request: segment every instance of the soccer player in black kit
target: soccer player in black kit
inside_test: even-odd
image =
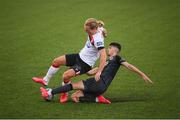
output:
[[[79,90],[74,93],[73,93],[71,97],[74,102],[92,102],[107,103],[107,104],[111,102],[102,96],[101,96],[107,89],[111,83],[115,76],[121,65],[134,72],[141,76],[147,83],[154,83],[150,80],[151,79],[144,74],[144,73],[121,57],[121,56],[117,55],[120,53],[121,49],[121,45],[117,43],[113,42],[114,43],[110,43],[108,50],[108,54],[109,58],[107,61],[107,63],[102,72],[99,80],[97,80],[93,77],[86,79],[88,80],[83,81],[83,80],[76,83],[67,84],[67,85],[59,87],[54,89],[48,88],[46,89],[42,87],[40,88],[42,95],[42,97],[46,100],[52,100],[53,96],[60,93],[67,92],[73,90]],[[96,73],[98,68],[95,68],[88,72],[91,76],[92,75]]]

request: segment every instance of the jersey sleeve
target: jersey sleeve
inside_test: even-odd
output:
[[[119,62],[121,65],[124,61],[125,62],[127,61],[123,58],[121,58]]]
[[[104,39],[102,35],[100,35],[94,39],[94,46],[99,50],[103,49],[104,47]]]

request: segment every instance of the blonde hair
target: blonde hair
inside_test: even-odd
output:
[[[104,27],[105,25],[103,21],[102,20],[98,20],[98,26],[100,27]]]
[[[85,25],[90,27],[90,29],[97,29],[98,27],[98,21],[94,18],[90,18],[85,21]]]
[[[85,21],[85,25],[90,27],[90,29],[97,29],[99,27],[103,27],[104,29],[102,32],[103,36],[106,37],[107,37],[107,30],[104,28],[105,24],[102,20],[98,20],[94,18],[89,18]]]
[[[107,31],[104,26],[105,26],[105,24],[102,20],[98,20],[98,27],[103,27],[104,29],[102,32],[103,35],[106,39],[107,35]]]

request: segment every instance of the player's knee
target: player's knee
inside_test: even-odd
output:
[[[72,74],[68,72],[64,72],[63,76],[63,80],[64,82],[68,82],[73,75]]]
[[[52,66],[57,68],[60,67],[60,63],[59,59],[55,58],[52,63]]]
[[[66,61],[65,56],[61,56],[56,58],[55,58],[52,63],[52,66],[56,67],[60,67],[61,65],[65,65],[66,63]]]

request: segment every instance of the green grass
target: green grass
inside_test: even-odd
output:
[[[180,0],[0,0],[0,65],[0,88],[0,118],[180,118],[180,72],[180,63],[178,62],[180,58]],[[154,85],[148,85],[144,83],[142,79],[123,68],[120,69],[115,79],[104,96],[111,100],[113,104],[106,105],[91,103],[81,103],[77,104],[70,102],[63,104],[58,104],[58,96],[56,96],[53,102],[46,102],[41,99],[39,89],[40,85],[33,83],[31,79],[34,76],[43,76],[46,72],[52,61],[55,57],[68,53],[77,53],[85,45],[86,35],[83,30],[83,22],[90,17],[104,20],[109,34],[105,42],[106,46],[112,41],[116,41],[121,43],[123,47],[122,54],[129,62],[135,65],[149,75],[154,82]],[[58,73],[50,83],[49,87],[57,87],[61,82],[62,73],[68,68],[62,67]],[[77,81],[81,79],[85,79],[88,77],[84,75],[73,79],[73,81]]]

